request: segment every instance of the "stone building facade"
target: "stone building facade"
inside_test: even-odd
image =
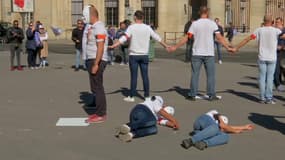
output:
[[[70,39],[70,32],[73,27],[77,19],[81,17],[82,9],[84,5],[89,4],[95,5],[99,11],[100,19],[108,25],[118,26],[119,22],[125,19],[129,19],[132,20],[132,16],[135,11],[141,9],[145,11],[146,15],[145,21],[148,23],[154,23],[157,27],[157,32],[163,37],[170,40],[178,39],[184,29],[184,25],[191,17],[196,18],[198,17],[198,10],[201,5],[207,5],[211,11],[211,18],[219,17],[221,20],[223,25],[227,26],[231,21],[240,32],[251,32],[262,23],[263,16],[267,13],[273,14],[275,17],[279,16],[284,17],[285,13],[285,0],[181,0],[177,1],[173,0],[34,0],[34,11],[30,13],[23,13],[13,12],[10,4],[16,0],[1,0],[0,5],[0,15],[1,21],[6,21],[11,22],[15,19],[17,19],[25,25],[31,20],[39,20],[46,26],[57,26],[66,31],[57,38]],[[49,32],[51,38],[56,38],[53,34]]]

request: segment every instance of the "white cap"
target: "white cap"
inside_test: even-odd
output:
[[[153,96],[151,99],[152,102],[157,106],[161,106],[162,108],[163,104],[163,100],[161,96]]]
[[[222,115],[220,117],[226,125],[227,123],[228,125],[229,121],[228,118],[226,116]]]
[[[175,108],[171,106],[167,106],[163,108],[165,109],[164,110],[169,114],[173,116],[175,111],[174,109]]]

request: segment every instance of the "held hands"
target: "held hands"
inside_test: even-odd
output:
[[[167,46],[166,49],[168,52],[172,52],[176,51],[177,48],[174,46]]]

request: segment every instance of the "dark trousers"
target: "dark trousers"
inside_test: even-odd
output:
[[[145,106],[141,104],[139,104],[135,106],[130,113],[130,118],[129,116],[130,121],[128,124],[129,127],[130,125],[131,131],[134,135],[134,138],[142,137],[154,134],[158,133],[157,132],[157,125],[156,119],[152,112]]]
[[[21,62],[20,58],[21,50],[22,49],[20,44],[10,44],[10,61],[11,67],[14,67],[14,60],[16,55],[17,59],[17,64],[19,68],[21,66]]]
[[[281,61],[284,56],[281,54],[284,54],[284,51],[277,51],[277,58],[275,70],[274,75],[274,83],[275,87],[278,87],[281,83],[281,71],[280,73],[281,69]]]
[[[100,65],[99,63],[99,68],[96,74],[92,74],[91,72],[93,64],[95,63],[95,59],[90,59],[86,61],[86,65],[89,76],[91,92],[93,93],[95,97],[96,109],[95,114],[99,116],[103,116],[106,115],[106,97],[103,85],[103,73],[107,64],[107,62],[101,60]]]
[[[28,49],[27,48],[28,55],[27,59],[28,63],[28,67],[36,67],[36,61],[37,51],[36,50]]]
[[[133,55],[129,56],[129,66],[131,74],[131,86],[130,97],[132,97],[136,95],[137,82],[138,72],[138,67],[140,67],[141,75],[143,82],[144,93],[144,97],[149,97],[149,83],[148,70],[148,66],[149,62],[148,55]]]

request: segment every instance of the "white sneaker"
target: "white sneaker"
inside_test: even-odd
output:
[[[126,142],[130,142],[133,138],[133,134],[129,132],[130,133],[124,134],[119,134],[118,138],[123,141]]]
[[[124,101],[131,102],[135,102],[135,101],[134,97],[127,96],[129,97],[125,97],[124,100]]]
[[[218,63],[221,64],[222,64],[222,60],[219,60]]]
[[[124,63],[120,63],[120,65],[124,65]]]
[[[121,126],[117,128],[116,133],[115,135],[118,136],[121,134],[126,134],[130,132],[131,130],[131,129],[128,125],[125,124],[121,125]]]
[[[145,101],[150,101],[151,99],[151,97],[145,97]]]

